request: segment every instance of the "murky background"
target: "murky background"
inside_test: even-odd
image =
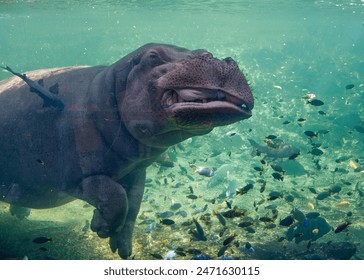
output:
[[[106,65],[114,62],[145,43],[152,42],[173,44],[192,49],[204,48],[221,58],[229,56],[237,61],[251,83],[256,100],[252,118],[243,122],[216,129],[206,136],[190,139],[170,149],[160,161],[148,168],[146,192],[135,230],[133,259],[173,258],[178,259],[206,258],[263,259],[363,259],[364,223],[363,219],[364,161],[364,1],[177,1],[41,1],[0,1],[0,66],[8,65],[21,72],[42,68],[76,65]],[[19,220],[9,214],[7,204],[0,202],[0,258],[59,259],[118,259],[118,255],[110,252],[107,240],[102,240],[88,229],[86,221],[92,219],[92,208],[80,200],[55,209],[33,210],[28,218]],[[300,150],[300,154],[289,159],[277,156],[282,143]],[[204,177],[195,172],[197,167],[209,167],[215,172],[213,177]],[[206,239],[199,238],[193,218],[202,226]],[[37,243],[32,241],[38,237],[48,237],[51,241]],[[168,226],[159,221],[167,218],[176,223]],[[10,77],[9,73],[1,71],[0,80]],[[256,141],[260,146],[253,147],[248,139]]]

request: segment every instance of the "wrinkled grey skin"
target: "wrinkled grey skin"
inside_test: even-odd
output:
[[[275,145],[270,145],[264,146],[260,145],[253,140],[252,139],[248,139],[248,140],[254,149],[253,154],[254,155],[262,153],[266,154],[266,157],[275,159],[292,158],[293,158],[299,155],[300,153],[299,149],[290,144],[284,142],[280,140],[281,141],[276,141]]]
[[[147,44],[108,67],[104,66],[88,67],[72,67],[40,70],[27,73],[27,77],[34,81],[42,80],[44,88],[56,94],[66,106],[62,111],[49,107],[43,107],[43,101],[17,76],[0,83],[0,199],[17,207],[44,208],[55,207],[69,202],[77,198],[86,201],[95,207],[91,228],[102,238],[110,237],[110,248],[124,259],[132,254],[132,233],[143,195],[146,168],[169,147],[192,136],[206,134],[215,127],[230,124],[250,117],[253,106],[253,97],[245,78],[234,61],[230,58],[220,61],[204,50],[193,51],[169,45]]]

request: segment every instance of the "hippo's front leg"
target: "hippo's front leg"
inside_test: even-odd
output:
[[[121,185],[110,178],[110,177],[102,175],[95,175],[83,179],[75,196],[89,203],[95,207],[93,218],[91,224],[91,229],[96,232],[100,237],[105,238],[111,236],[115,232],[124,226],[125,221],[128,214],[128,198],[125,189]]]
[[[118,253],[121,258],[126,259],[132,254],[132,243],[133,231],[135,223],[140,207],[144,191],[146,169],[141,169],[131,173],[122,179],[122,184],[125,188],[127,192],[128,200],[128,210],[124,226],[118,231],[113,233],[110,237],[110,246],[112,251],[114,252],[118,249]]]

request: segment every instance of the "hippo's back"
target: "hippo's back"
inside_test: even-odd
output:
[[[32,203],[41,193],[45,194],[45,200],[48,192],[52,193],[78,182],[81,173],[78,167],[78,159],[75,149],[74,128],[73,124],[75,118],[82,117],[82,107],[87,99],[88,88],[93,78],[105,67],[73,67],[46,69],[30,72],[26,74],[28,78],[39,83],[45,88],[57,95],[65,104],[64,110],[60,111],[53,107],[49,106],[44,107],[44,102],[35,92],[31,92],[29,86],[17,76],[0,82],[0,193],[5,197],[7,190],[18,188],[9,200],[19,200],[19,205],[37,208],[41,208],[63,203],[56,203],[57,197],[53,198],[49,197],[48,202],[43,205],[42,201]],[[24,198],[27,194],[29,196],[28,201]],[[10,202],[15,202],[4,199],[0,197],[0,199]]]

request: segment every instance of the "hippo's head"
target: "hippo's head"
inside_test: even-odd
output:
[[[141,142],[149,146],[164,148],[182,141],[194,135],[201,135],[209,132],[215,127],[230,124],[250,117],[254,102],[252,93],[246,80],[235,61],[231,57],[221,60],[214,58],[212,54],[205,50],[197,50],[193,51],[169,45],[149,44],[142,47],[123,59],[123,63],[116,62],[113,70],[121,75],[114,74],[118,82],[115,90],[122,119],[126,127],[133,136]],[[128,62],[128,66],[125,66],[125,58]]]

